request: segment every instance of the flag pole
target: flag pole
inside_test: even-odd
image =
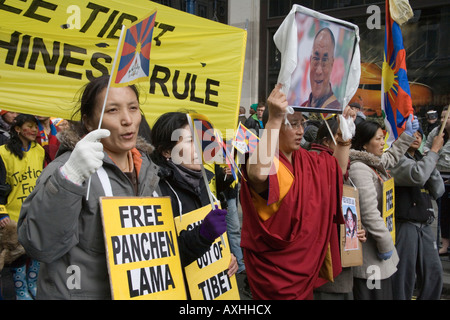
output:
[[[125,25],[122,25],[122,27],[116,52],[113,63],[112,68],[112,70],[109,78],[104,100],[101,114],[98,126],[98,129],[100,129],[102,124],[103,117],[106,106],[107,99],[109,92],[110,87],[113,74],[115,72],[115,68],[117,60],[117,57],[121,48],[122,40],[126,29]],[[90,200],[89,199],[90,188],[91,182],[91,177],[90,175],[88,182],[86,201]]]
[[[215,208],[213,196],[210,189],[208,180],[206,174],[203,162],[203,152],[201,152],[201,149],[199,145],[200,142],[192,120],[189,114],[186,114],[190,129],[194,139],[194,146],[197,152],[197,153],[201,158],[201,169],[202,175],[208,195],[212,209],[213,210],[215,210]],[[221,241],[225,248],[227,247],[222,234],[220,237]]]
[[[445,118],[442,124],[441,125],[440,132],[439,130],[439,134],[440,136],[443,132],[449,117],[450,113],[450,104],[447,110]]]

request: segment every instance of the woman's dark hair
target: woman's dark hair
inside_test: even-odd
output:
[[[353,149],[362,151],[365,144],[367,143],[375,136],[378,129],[382,129],[381,125],[374,121],[368,120],[362,122],[357,125],[356,126],[355,134],[352,140],[352,147]]]
[[[166,162],[166,158],[161,154],[165,151],[170,151],[174,148],[178,141],[172,141],[172,133],[176,130],[181,128],[185,126],[189,123],[187,117],[186,113],[180,112],[170,112],[164,114],[159,117],[153,126],[151,130],[151,140],[153,145],[155,149],[151,156],[153,161],[158,165],[162,165]]]
[[[325,122],[323,122],[320,126],[318,130],[315,138],[314,143],[320,144],[322,145],[325,140],[329,140],[331,141],[333,140],[330,134],[330,130],[328,130],[328,128]],[[339,126],[337,119],[334,117],[327,120],[326,120],[332,132],[333,136],[336,134]]]
[[[15,128],[20,127],[27,122],[31,122],[36,124],[38,124],[37,120],[33,115],[27,114],[19,114],[15,119],[13,123],[10,128],[10,138],[6,144],[6,147],[9,151],[20,159],[24,158],[23,157],[23,152],[22,148],[23,144]]]
[[[80,129],[81,130],[80,134],[83,135],[89,133],[83,122],[83,118],[85,115],[87,119],[92,119],[99,94],[101,93],[103,89],[107,88],[109,80],[109,75],[104,75],[94,79],[85,85],[83,89],[81,97],[79,101],[79,107],[72,116],[73,120],[79,112],[80,116],[80,120],[81,124]],[[138,102],[139,100],[139,92],[135,85],[128,86],[133,90],[136,95]]]

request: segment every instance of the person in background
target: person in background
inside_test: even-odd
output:
[[[440,123],[438,119],[438,112],[435,110],[429,110],[426,114],[426,123],[425,130],[424,132],[427,137],[433,129],[439,126]]]
[[[441,247],[439,250],[439,255],[448,255],[449,253],[448,249],[450,245],[450,170],[450,116],[445,124],[444,122],[448,110],[448,106],[443,108],[441,115],[441,124],[433,129],[429,134],[425,145],[423,149],[425,153],[429,152],[433,143],[435,137],[437,136],[442,124],[444,127],[444,145],[438,152],[439,157],[436,166],[436,168],[440,173],[445,185],[445,190],[443,195],[437,200],[438,208],[438,219],[441,238]]]
[[[186,113],[182,112],[169,112],[160,116],[153,126],[151,139],[155,149],[151,156],[152,160],[159,166],[159,185],[162,195],[171,197],[173,215],[176,217],[203,207],[210,204],[208,193],[209,191],[202,176],[201,167],[195,147]],[[182,267],[187,266],[205,254],[217,238],[225,232],[227,227],[226,218],[227,211],[216,208],[207,214],[202,223],[189,230],[182,230],[178,237]],[[233,255],[229,266],[228,273],[229,278],[238,270],[236,259]],[[208,179],[212,179],[212,172]]]
[[[10,128],[10,138],[5,145],[0,146],[0,204],[4,205],[7,213],[0,216],[0,227],[2,228],[11,223],[16,224],[18,220],[23,201],[26,199],[34,188],[37,180],[43,169],[44,159],[44,149],[35,141],[38,130],[37,122],[33,115],[19,114],[15,119]],[[35,298],[36,294],[36,281],[40,266],[38,261],[34,259],[29,259],[25,254],[17,259],[10,265],[10,269],[13,275],[14,286],[17,300],[31,300]]]
[[[79,112],[80,131],[66,130],[60,134],[61,142],[60,154],[43,171],[35,188],[23,204],[18,224],[19,241],[23,246],[29,256],[42,262],[38,280],[37,299],[111,299],[111,291],[107,265],[100,202],[100,197],[107,195],[110,188],[113,197],[150,197],[159,195],[157,166],[151,162],[148,156],[154,148],[138,136],[141,114],[139,104],[139,92],[135,86],[128,86],[117,88],[110,88],[106,102],[101,128],[98,130],[109,79],[107,75],[91,80],[83,89],[78,110],[74,114],[74,118]],[[90,185],[88,194],[88,180]]]
[[[395,166],[389,169],[395,183],[395,217],[396,241],[395,245],[400,259],[397,272],[392,276],[393,286],[393,298],[397,300],[411,300],[416,287],[418,291],[417,300],[440,300],[443,282],[442,273],[442,267],[438,252],[435,236],[431,226],[434,220],[434,212],[432,201],[441,197],[444,192],[444,183],[436,167],[439,151],[443,145],[443,134],[434,138],[430,151],[424,157],[418,150],[421,145],[424,135],[421,128],[413,134],[415,139],[405,154]]]
[[[258,103],[256,109],[256,113],[249,117],[244,124],[245,127],[251,130],[259,137],[260,133],[260,129],[264,129],[264,126],[262,120],[263,115],[265,108],[265,104],[263,103]],[[254,106],[253,104],[252,107]]]
[[[354,103],[350,103],[349,105],[356,113],[355,125],[357,125],[361,122],[366,120],[366,116],[365,115],[362,111],[362,109],[361,105],[357,102],[352,102]]]
[[[320,286],[314,290],[314,300],[353,300],[353,275],[351,267],[343,267],[341,273],[335,278],[333,282],[328,282]],[[327,120],[330,130],[325,123],[323,123],[318,129],[315,141],[311,145],[310,151],[319,153],[326,152],[332,155],[336,147],[336,146],[329,131],[332,133],[335,140],[339,138],[337,134],[339,125],[336,116]],[[365,233],[365,229],[358,229],[356,234],[354,235],[359,241],[364,242],[366,241]],[[349,184],[348,180],[348,171],[344,176],[344,184]],[[340,247],[339,236],[334,239],[338,248]],[[337,225],[338,229],[338,233],[340,233],[340,225]],[[346,223],[349,220],[344,219]]]
[[[256,110],[258,105],[259,104],[255,103],[251,105],[249,111],[250,116],[248,117],[252,117],[255,113],[256,115]]]
[[[239,125],[239,122],[243,124],[244,124],[247,118],[246,115],[246,111],[244,107],[242,106],[240,106],[239,110],[238,123]]]
[[[379,123],[367,120],[357,125],[355,135],[352,141],[352,149],[350,153],[350,164],[349,177],[359,192],[360,213],[362,225],[366,232],[367,241],[362,244],[363,260],[363,265],[353,267],[354,280],[353,293],[355,300],[380,299],[388,300],[392,299],[392,290],[391,277],[396,271],[399,258],[394,245],[392,237],[383,219],[383,184],[391,178],[385,168],[395,166],[414,140],[413,134],[419,127],[417,119],[411,115],[406,122],[406,129],[385,153],[384,150],[384,134]],[[371,286],[367,285],[372,273],[367,271],[373,270],[376,266],[377,274],[376,284]]]
[[[44,166],[47,166],[55,157],[59,147],[60,143],[56,136],[60,129],[59,127],[55,126],[49,117],[40,116],[36,116],[38,124],[39,131],[36,140],[44,149],[46,153],[46,157]]]
[[[9,132],[11,125],[14,121],[15,117],[19,114],[18,113],[5,110],[1,110],[0,113],[0,145],[4,144],[9,140],[10,136]]]

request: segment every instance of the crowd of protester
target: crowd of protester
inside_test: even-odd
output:
[[[242,274],[249,288],[248,295],[255,299],[373,299],[440,299],[443,283],[440,255],[448,255],[450,232],[449,190],[450,186],[450,120],[444,124],[444,133],[439,133],[447,108],[438,115],[436,111],[428,112],[425,123],[412,116],[407,120],[404,132],[389,148],[385,147],[385,131],[381,123],[365,116],[360,104],[352,104],[343,110],[343,118],[352,119],[357,126],[353,138],[344,141],[338,116],[324,121],[319,114],[295,112],[287,115],[286,96],[276,87],[265,102],[252,105],[253,114],[247,117],[241,107],[239,121],[257,134],[261,140],[255,152],[247,156],[237,182],[225,166],[216,166],[214,172],[208,171],[208,179],[217,178],[217,193],[223,206],[210,211],[201,224],[190,230],[183,230],[178,237],[182,266],[186,266],[202,256],[219,236],[227,231],[232,253],[227,275]],[[11,276],[16,299],[111,299],[98,194],[104,194],[108,184],[116,196],[167,196],[171,198],[174,217],[202,207],[209,203],[206,181],[202,178],[201,165],[194,164],[197,157],[185,112],[169,112],[150,122],[155,124],[150,128],[139,106],[139,94],[134,86],[110,89],[101,128],[97,130],[108,77],[100,77],[85,85],[79,108],[75,112],[80,121],[24,114],[2,110],[0,114],[0,219],[2,291],[9,282],[4,278]],[[342,216],[341,200],[344,184],[358,189],[361,226],[354,235],[364,258],[359,266],[345,267],[341,265],[341,230],[352,233]],[[395,242],[383,218],[383,187],[393,177],[395,184]],[[82,268],[83,291],[79,292],[66,286],[67,268],[74,263]],[[183,150],[183,161],[174,161],[172,149]],[[89,179],[96,171],[102,171],[107,179]],[[175,130],[184,130],[178,141],[172,141],[171,136]],[[264,148],[270,161],[261,161],[258,150]],[[430,228],[436,219],[439,227],[437,236]],[[378,277],[373,284],[371,270],[376,266]],[[93,197],[87,197],[87,183]]]

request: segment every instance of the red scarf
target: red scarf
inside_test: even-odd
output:
[[[312,299],[314,288],[325,282],[317,283],[319,272],[325,258],[332,234],[338,229],[334,223],[337,212],[341,212],[342,180],[342,174],[336,159],[325,152],[318,154],[301,149],[293,153],[291,165],[284,155],[280,153],[280,161],[294,174],[294,182],[282,202],[278,211],[266,221],[261,220],[251,200],[251,192],[246,182],[247,178],[244,170],[245,179],[242,179],[241,195],[243,214],[241,245],[244,249],[244,258],[246,265],[246,271],[254,299],[275,299],[279,300],[292,299]],[[268,204],[273,203],[279,200],[279,189],[277,176],[272,174],[269,178],[269,185]],[[334,275],[341,273],[340,258],[333,263]]]

